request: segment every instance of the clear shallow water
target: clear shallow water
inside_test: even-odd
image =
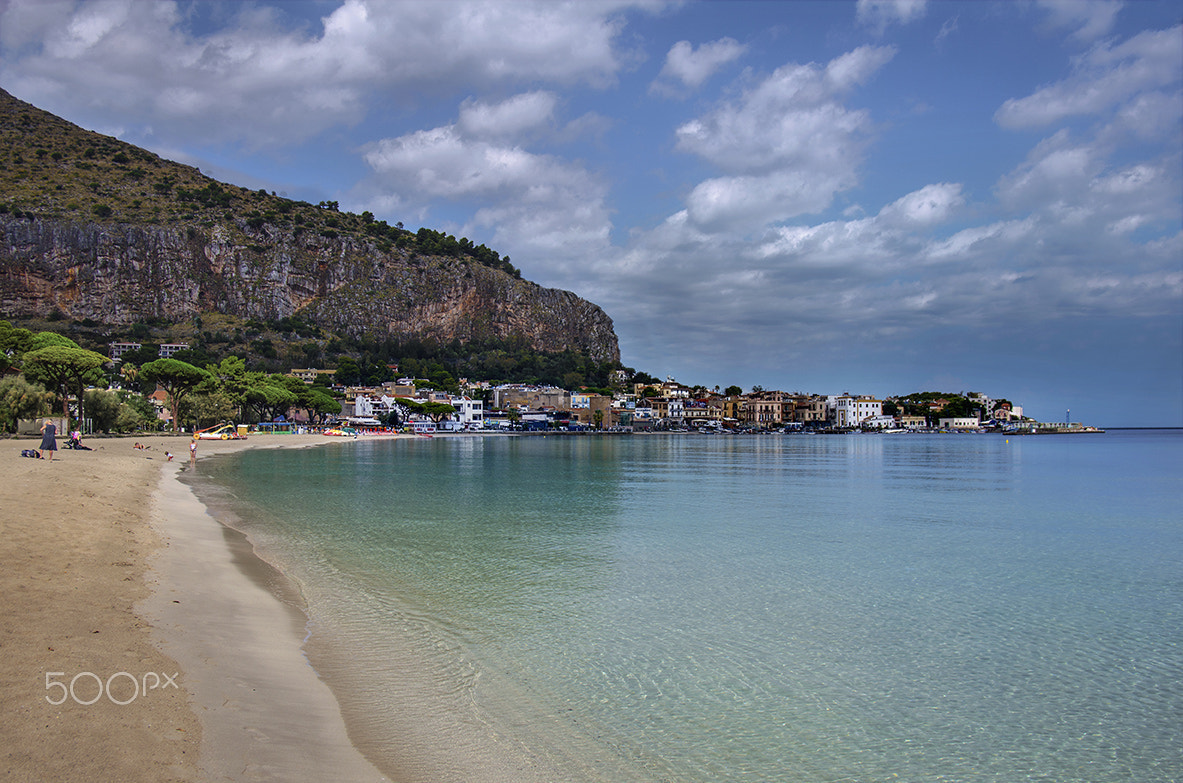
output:
[[[720,781],[1175,781],[1183,778],[1183,432],[1153,431],[1084,436],[723,436],[447,438],[333,444],[317,449],[258,451],[206,462],[203,496],[235,507],[239,525],[303,587],[311,616],[311,656],[340,695],[367,753],[410,747],[446,749],[441,758],[392,762],[408,778],[465,780],[466,767],[490,756],[541,761],[552,779]]]

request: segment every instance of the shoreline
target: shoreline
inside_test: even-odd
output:
[[[216,518],[181,479],[188,462],[164,472],[155,496],[155,525],[167,543],[152,559],[150,576],[157,581],[151,596],[136,607],[153,622],[153,640],[182,667],[195,712],[202,724],[203,738],[198,764],[204,780],[227,781],[246,779],[388,781],[350,741],[337,699],[308,661],[303,647],[307,639],[307,617],[297,585],[256,553],[248,537]],[[324,444],[324,436],[254,435],[247,441],[200,441],[198,459],[250,449],[308,447]]]
[[[335,648],[332,640],[310,636],[308,614],[296,580],[258,553],[249,538],[207,505],[185,480],[189,436],[160,434],[85,438],[89,451],[58,450],[53,460],[21,458],[21,450],[39,447],[39,439],[17,437],[0,440],[0,508],[0,587],[7,599],[0,610],[0,688],[10,706],[0,720],[0,779],[201,783],[205,781],[339,779],[384,781],[444,778],[459,758],[433,746],[424,726],[411,724],[379,746],[347,702],[352,689],[338,681],[349,653]],[[248,440],[199,441],[198,460],[254,449],[310,447],[348,442],[422,438],[418,435],[386,433],[352,439],[310,434],[252,434]],[[554,770],[546,760],[520,748],[486,769],[490,756],[465,753],[458,767],[485,780],[547,779]],[[442,438],[517,437],[547,433],[437,433]]]
[[[260,779],[338,779],[388,781],[349,740],[336,698],[305,658],[306,619],[296,585],[256,555],[247,538],[213,517],[180,478],[188,464],[188,436],[156,435],[86,438],[90,451],[58,451],[53,460],[21,458],[21,450],[39,447],[38,439],[12,438],[0,441],[0,464],[7,479],[0,483],[0,587],[6,599],[0,612],[0,684],[8,708],[0,718],[0,779],[83,781],[114,779],[136,783]],[[245,449],[307,447],[333,441],[320,435],[256,435],[245,441],[200,441],[198,459]],[[136,441],[151,448],[133,450]]]
[[[295,643],[302,665],[284,667],[293,677],[310,672],[332,701],[333,720],[320,723],[345,730],[344,742],[369,773],[387,775],[380,780],[482,783],[540,783],[553,780],[592,781],[600,776],[571,755],[570,748],[581,740],[571,736],[560,747],[542,742],[520,708],[521,693],[508,702],[501,701],[492,715],[474,708],[469,695],[463,696],[462,717],[456,717],[456,683],[439,681],[436,666],[425,667],[413,642],[389,641],[373,647],[343,638],[333,632],[335,613],[310,607],[301,592],[299,570],[291,572],[264,539],[251,538],[250,507],[245,509],[221,494],[222,485],[201,475],[190,481],[178,470],[176,484],[182,486],[204,515],[214,520],[242,560],[237,566],[276,601],[296,607],[300,636]],[[281,434],[275,442],[257,446],[329,445],[346,439],[310,435],[302,445]],[[382,433],[359,437],[361,443],[424,439],[419,435]],[[324,779],[370,780],[363,774],[342,775],[340,764],[327,766]],[[503,433],[446,433],[443,439],[503,437]],[[292,723],[288,710],[279,710],[267,725]],[[600,756],[600,768],[619,770],[619,760]],[[302,770],[300,776],[279,776],[274,779],[321,779]],[[545,720],[549,732],[558,731],[550,715]],[[250,447],[221,449],[218,456]],[[389,700],[375,712],[376,701]],[[178,660],[185,664],[184,653],[177,653]],[[613,779],[642,779],[625,775]],[[167,597],[161,604],[168,611]]]

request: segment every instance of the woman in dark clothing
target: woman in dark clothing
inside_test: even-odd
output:
[[[57,450],[56,437],[56,427],[50,419],[46,419],[41,428],[43,439],[41,445],[41,451],[47,455],[46,459],[53,460],[53,453]]]

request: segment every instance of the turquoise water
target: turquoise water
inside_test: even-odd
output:
[[[335,443],[315,449],[257,451],[207,461],[199,471],[214,483],[199,491],[302,586],[311,619],[310,657],[341,699],[358,745],[406,779],[474,780],[473,769],[499,767],[550,780],[796,781],[1183,781],[1183,432],[1131,431],[1098,435],[1005,437],[988,435],[468,437]]]

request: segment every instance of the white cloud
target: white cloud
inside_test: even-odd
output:
[[[461,104],[458,125],[466,134],[478,137],[492,138],[513,137],[550,126],[553,121],[557,98],[552,92],[537,91],[518,95],[496,104],[470,99]]]
[[[825,74],[827,83],[838,91],[845,91],[861,84],[895,56],[897,50],[892,47],[863,46],[838,57],[826,65]]]
[[[853,184],[853,175],[847,171],[827,176],[826,172],[805,172],[789,170],[780,170],[765,176],[740,176],[709,179],[696,186],[686,199],[688,214],[695,224],[713,231],[744,230],[773,222],[795,215],[818,212],[829,205],[835,192]]]
[[[276,12],[243,4],[233,22],[207,35],[192,34],[177,3],[131,0],[52,6],[57,15],[53,21],[24,0],[0,7],[0,37],[6,48],[0,79],[19,97],[68,115],[94,105],[132,125],[154,126],[174,137],[208,141],[246,140],[257,147],[297,143],[336,125],[351,125],[362,118],[374,93],[394,101],[518,81],[603,87],[613,84],[629,56],[619,48],[620,12],[652,5],[644,2],[573,2],[462,0],[447,3],[346,0],[321,20],[320,28],[294,29]]]
[[[959,26],[959,16],[953,16],[944,22],[940,30],[934,40],[934,45],[940,48],[949,37],[958,32]]]
[[[964,204],[960,183],[941,183],[929,185],[915,192],[908,194],[887,206],[879,214],[879,219],[888,224],[898,224],[908,226],[933,226],[947,222],[957,208]]]
[[[1079,194],[1102,169],[1100,151],[1093,147],[1073,142],[1067,131],[1060,131],[1035,147],[1029,154],[1027,160],[1013,171],[1000,179],[996,189],[999,200],[1006,207],[1013,210],[1037,208],[1041,205]]]
[[[856,20],[861,24],[871,28],[880,34],[892,23],[907,24],[923,17],[927,9],[927,0],[858,0],[856,8]]]
[[[1089,244],[1089,236],[1103,228],[1113,234],[1126,233],[1143,226],[1159,231],[1178,222],[1180,183],[1177,156],[1114,167],[1105,148],[1097,144],[1074,142],[1066,131],[1062,131],[1037,145],[1022,164],[999,180],[996,191],[1001,206],[1013,212],[1028,212],[1042,217],[1045,232],[1060,244]],[[1080,230],[1082,225],[1089,229],[1084,234]]]
[[[694,48],[689,41],[680,41],[674,44],[667,54],[666,61],[658,77],[650,86],[651,91],[662,93],[673,93],[675,83],[685,87],[696,88],[700,86],[723,66],[739,58],[748,48],[731,38],[723,38],[716,41],[706,43]]]
[[[866,111],[847,109],[840,101],[842,94],[866,80],[896,53],[890,47],[862,47],[835,59],[825,66],[787,64],[745,92],[739,101],[722,105],[710,113],[677,128],[677,149],[697,155],[723,170],[725,175],[704,181],[694,188],[687,201],[690,218],[704,227],[720,230],[729,223],[739,230],[827,208],[836,192],[851,187],[857,180],[857,171],[870,122]]]
[[[1092,41],[1108,33],[1112,28],[1123,3],[1110,0],[1040,0],[1039,5],[1048,12],[1050,22],[1054,27],[1073,28],[1073,36],[1082,41]]]
[[[380,140],[368,146],[363,156],[377,176],[365,185],[373,195],[366,197],[369,204],[429,204],[440,199],[473,206],[470,224],[457,230],[479,228],[493,231],[498,242],[512,236],[516,246],[567,258],[575,249],[606,245],[610,224],[604,201],[607,193],[603,182],[580,166],[552,155],[534,153],[520,146],[524,135],[539,127],[548,127],[554,120],[555,97],[545,93],[526,93],[495,104],[468,100],[461,106],[457,123]]]
[[[1177,85],[1183,77],[1183,26],[1165,30],[1143,32],[1116,47],[1108,42],[1099,44],[1078,60],[1074,72],[1069,78],[1043,88],[1024,98],[1007,100],[996,112],[995,119],[1002,127],[1023,128],[1046,126],[1072,116],[1097,115],[1141,96],[1158,105],[1159,90]],[[1177,115],[1178,88],[1172,90]]]

